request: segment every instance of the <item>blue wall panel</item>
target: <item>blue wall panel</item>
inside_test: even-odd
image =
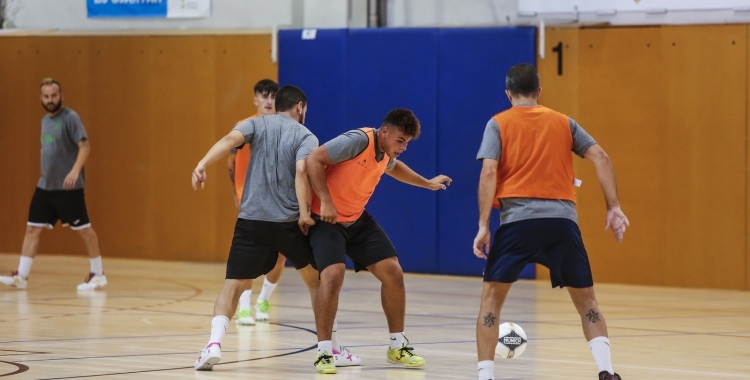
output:
[[[301,88],[306,94],[308,98],[308,112],[305,124],[318,138],[322,143],[341,133],[345,128],[345,116],[346,96],[345,92],[346,66],[346,57],[348,30],[344,29],[317,30],[315,39],[302,40],[302,30],[279,30],[279,85],[295,85]]]
[[[519,63],[535,63],[535,27],[519,27],[515,28],[501,28],[441,29],[439,39],[438,70],[438,147],[438,170],[454,179],[450,189],[439,196],[438,245],[438,273],[465,275],[481,275],[486,262],[475,257],[472,252],[472,243],[477,231],[478,212],[477,201],[477,190],[481,163],[475,159],[487,121],[495,114],[509,108],[510,104],[505,94],[505,74],[512,65]],[[534,279],[534,268],[530,264],[521,276]],[[498,215],[495,210],[492,215],[492,233],[499,225]]]
[[[394,108],[412,109],[421,122],[422,128],[421,136],[410,144],[400,159],[414,170],[428,178],[437,175],[436,155],[437,151],[437,59],[438,29],[357,29],[349,31],[349,43],[347,51],[346,114],[346,127],[350,129],[366,126],[378,127],[387,113]],[[385,175],[366,208],[387,232],[399,253],[401,264],[405,271],[437,273],[437,195],[432,191],[403,184]]]
[[[471,249],[477,222],[476,191],[481,164],[475,158],[486,122],[496,113],[508,108],[510,104],[504,94],[504,73],[514,64],[522,62],[535,63],[535,27],[514,28],[318,30],[315,40],[301,40],[302,30],[282,30],[279,35],[279,84],[298,84],[309,96],[310,108],[306,125],[324,142],[347,130],[364,126],[378,127],[387,112],[396,107],[411,108],[422,122],[422,134],[401,157],[405,163],[428,178],[438,174],[450,175],[455,181],[447,191],[432,192],[402,184],[385,175],[367,207],[390,236],[400,255],[402,265],[406,271],[466,275],[481,275],[485,261],[474,258]],[[528,266],[521,277],[534,278],[533,266]],[[492,231],[498,227],[497,212],[492,212]]]

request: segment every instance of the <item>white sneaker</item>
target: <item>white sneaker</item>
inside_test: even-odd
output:
[[[335,349],[332,350],[334,358],[334,363],[336,367],[356,366],[361,365],[362,361],[360,357],[350,352],[345,347],[341,346],[341,352]]]
[[[107,284],[107,280],[104,274],[100,275],[96,275],[93,273],[89,273],[87,279],[82,283],[77,286],[77,290],[80,291],[96,290],[102,288]]]
[[[10,276],[0,276],[0,283],[13,287],[15,287],[20,290],[27,288],[27,280],[19,275],[17,271],[13,271]]]
[[[213,342],[208,344],[200,353],[199,357],[194,364],[194,368],[197,370],[206,370],[204,371],[212,370],[213,366],[218,363],[221,359],[221,344],[217,342]]]
[[[255,320],[252,315],[251,309],[247,308],[239,309],[236,318],[236,324],[246,326],[255,326]]]
[[[255,307],[255,317],[257,321],[269,321],[269,316],[270,304],[268,300],[262,301],[257,301]]]

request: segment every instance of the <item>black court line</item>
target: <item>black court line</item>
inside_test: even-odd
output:
[[[2,377],[14,375],[19,374],[25,372],[29,370],[29,367],[25,365],[17,363],[5,361],[0,361],[0,363],[3,363],[15,366],[18,368],[14,371],[9,373],[1,374],[0,373],[0,377]]]
[[[132,374],[136,374],[160,372],[176,370],[193,369],[193,366],[188,366],[184,367],[164,368],[157,369],[121,372],[100,374],[64,377],[48,378],[38,379],[41,380],[61,380],[66,379],[99,377]],[[287,356],[309,351],[317,348],[317,343],[309,347],[286,353],[256,358],[220,363],[215,365],[227,365],[261,360]],[[283,324],[273,323],[282,326],[292,328],[309,332],[315,335],[317,331],[301,327]],[[27,368],[20,372],[17,371],[12,374],[24,372],[30,369],[26,366],[9,362],[5,363]],[[8,376],[6,375],[0,375],[1,376]]]

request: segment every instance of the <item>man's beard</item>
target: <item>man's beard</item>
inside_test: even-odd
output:
[[[50,113],[54,113],[58,111],[62,106],[62,101],[61,101],[57,103],[52,103],[46,104],[42,101],[42,105],[45,110]]]

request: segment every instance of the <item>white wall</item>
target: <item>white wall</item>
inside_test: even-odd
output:
[[[5,17],[7,27],[26,29],[51,29],[74,30],[108,29],[112,30],[131,29],[268,29],[276,25],[283,27],[329,28],[346,28],[350,22],[350,1],[367,3],[365,0],[212,0],[212,17],[203,19],[87,19],[86,0],[6,0]],[[362,14],[352,20],[366,20],[366,14]],[[367,9],[359,4],[353,9]]]
[[[616,25],[663,24],[750,23],[750,0],[641,0],[637,3],[633,0],[388,0],[388,26],[395,27],[437,26],[470,26],[520,24],[537,24],[543,19],[548,25],[561,24],[577,24],[608,23]]]
[[[750,23],[750,0],[642,0],[637,3],[633,0],[385,0],[387,4],[387,25],[393,27],[506,25],[511,24],[536,24],[543,19],[548,25],[584,23],[610,23],[614,25],[645,24]],[[25,29],[97,30],[144,29],[268,29],[276,25],[280,27],[331,28],[366,27],[368,0],[212,0],[212,17],[203,19],[87,19],[85,0],[4,0],[6,4],[5,14],[6,26]],[[665,9],[666,13],[648,13],[658,8]]]
[[[391,27],[436,26],[501,25],[514,23],[516,19],[517,0],[387,0],[387,25]]]

